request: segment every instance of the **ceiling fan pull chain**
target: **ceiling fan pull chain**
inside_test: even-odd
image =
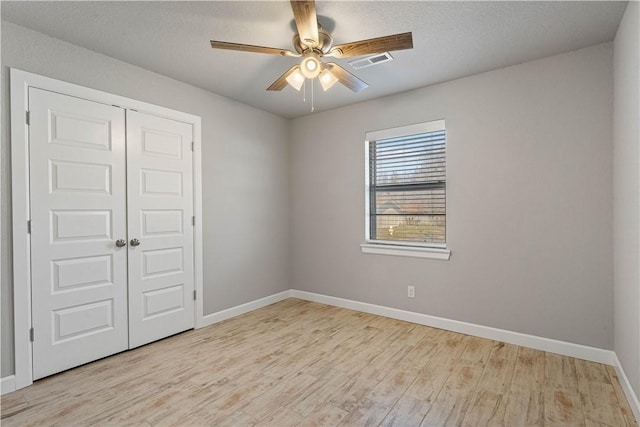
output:
[[[303,82],[303,103],[306,103],[306,77]]]
[[[312,80],[311,83],[311,111],[313,114],[314,110],[314,88],[313,81],[315,80]]]

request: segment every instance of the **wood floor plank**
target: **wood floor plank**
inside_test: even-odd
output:
[[[466,346],[460,358],[461,363],[471,366],[485,366],[496,342],[477,337],[467,336],[466,339]]]
[[[537,389],[519,385],[512,385],[506,398],[507,400],[504,417],[504,426],[541,426],[545,425],[544,400],[544,393]]]
[[[291,401],[286,404],[286,407],[303,416],[308,416],[322,406],[337,407],[333,405],[325,405],[337,391],[343,389],[351,379],[344,377],[340,371],[333,371],[320,378],[305,391]]]
[[[315,377],[301,373],[293,373],[288,378],[284,379],[277,383],[270,390],[259,395],[244,405],[241,410],[258,419],[262,418],[267,414],[275,407],[283,406],[305,390],[317,380]]]
[[[449,339],[438,344],[435,353],[424,368],[419,371],[418,375],[410,387],[407,389],[406,394],[415,398],[430,402],[434,400],[451,374],[465,347],[464,336],[457,336],[455,340]]]
[[[384,406],[392,407],[396,402],[404,393],[407,388],[412,384],[415,379],[415,375],[411,374],[410,372],[397,370],[391,370],[389,374],[372,389],[368,396],[368,398]]]
[[[306,426],[315,425],[376,426],[459,425],[548,426],[638,426],[612,367],[359,312],[293,299],[289,299],[199,330],[190,331],[37,381],[32,386],[1,397],[2,427],[66,425],[79,426]]]
[[[575,391],[577,390],[577,374],[574,359],[551,353],[545,353],[545,386],[552,389],[561,389]]]
[[[358,404],[362,400],[371,392],[381,379],[376,378],[376,374],[380,375],[376,368],[367,367],[361,371],[359,375],[354,375],[340,388],[334,394],[330,399],[330,403],[348,412],[352,411]]]
[[[544,393],[545,371],[545,353],[541,351],[522,347],[518,347],[515,359],[514,371],[506,401],[504,420],[504,426],[519,425],[533,426],[544,425]]]
[[[542,391],[545,379],[545,353],[541,351],[524,347],[519,347],[516,358],[516,362],[512,384],[516,385],[525,386],[537,390]]]
[[[506,402],[508,398],[508,393],[497,393],[481,389],[473,398],[470,408],[465,413],[464,419],[459,425],[468,427],[472,427],[481,425],[485,426],[504,425],[503,421],[505,417],[506,407]]]
[[[552,426],[565,426],[569,425],[581,426],[585,425],[584,413],[581,400],[578,389],[578,382],[574,359],[561,356],[556,354],[545,353],[545,384],[544,395],[545,425]]]
[[[394,426],[398,427],[415,426],[419,426],[428,411],[432,403],[410,397],[412,396],[403,395],[396,403],[385,417],[380,425],[382,427],[389,427]]]
[[[608,374],[604,365],[594,363],[590,363],[582,360],[575,360],[576,369],[578,384],[578,391],[580,396],[586,422],[611,426],[624,426],[626,422],[620,408],[616,408],[617,403],[617,397]]]
[[[637,427],[639,422],[635,418],[628,401],[622,389],[616,372],[614,367],[610,366],[606,366],[606,369],[612,384],[615,393],[618,400],[619,407],[625,419],[627,427]]]
[[[2,404],[0,408],[0,417],[7,418],[15,416],[21,412],[28,409],[29,405],[22,391],[16,391],[2,396]]]
[[[259,426],[270,427],[282,427],[297,426],[303,421],[303,417],[297,413],[287,408],[283,407],[276,407],[272,412],[268,414],[261,420],[258,423]],[[233,425],[231,424],[225,424],[228,425]]]
[[[396,369],[400,370],[415,371],[419,371],[427,365],[436,352],[438,345],[425,337],[420,341],[410,346],[409,350],[396,366]]]
[[[367,427],[378,426],[388,413],[390,408],[382,405],[372,400],[364,398],[352,411],[337,425],[342,426],[360,426]]]
[[[462,363],[458,364],[436,397],[420,426],[456,426],[461,424],[471,403],[471,401],[483,370],[483,367],[478,365],[474,359],[470,364]]]
[[[477,387],[477,391],[472,403],[463,420],[462,425],[467,426],[490,425],[503,425],[506,411],[508,398],[516,362],[517,347],[507,345],[503,343],[494,343],[492,349]]]
[[[299,424],[309,427],[318,427],[339,425],[342,420],[346,418],[349,414],[348,412],[334,406],[328,404],[319,407],[308,416],[303,419]]]

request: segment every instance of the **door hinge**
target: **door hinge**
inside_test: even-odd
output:
[[[193,153],[194,150],[195,152],[195,141],[192,141],[191,148]]]
[[[193,300],[196,300],[196,297],[197,293],[195,289],[193,292]]]
[[[26,125],[30,125],[30,111],[26,111],[26,117],[25,115]]]
[[[192,225],[194,225],[195,227],[196,220],[195,216],[192,216]]]
[[[30,342],[34,342],[34,328],[30,328],[29,332],[29,336]]]
[[[30,234],[31,234],[31,220],[28,220],[27,223],[27,233]]]

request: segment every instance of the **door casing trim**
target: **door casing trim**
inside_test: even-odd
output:
[[[201,118],[198,116],[109,93],[54,79],[17,69],[10,68],[10,107],[12,186],[13,282],[15,389],[23,388],[33,383],[32,364],[32,347],[29,335],[31,324],[31,297],[30,274],[31,267],[30,242],[27,225],[29,219],[29,159],[28,152],[29,128],[26,122],[26,113],[28,109],[28,88],[33,87],[104,104],[113,105],[193,125],[193,172],[194,214],[196,218],[194,229],[194,285],[197,297],[195,304],[195,328],[203,327],[203,306],[202,201],[201,136]]]

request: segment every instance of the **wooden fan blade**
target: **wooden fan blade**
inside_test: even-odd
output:
[[[318,27],[315,4],[314,0],[305,1],[295,0],[291,0],[291,5],[301,42],[309,47],[313,47],[317,45],[319,40]]]
[[[341,58],[378,53],[408,49],[413,48],[412,32],[403,33],[365,40],[337,45],[332,48],[329,55],[334,57]]]
[[[274,48],[259,46],[244,44],[227,42],[211,40],[211,47],[217,49],[222,49],[238,51],[259,53],[280,55],[287,56],[300,56],[295,53],[285,49]]]
[[[329,70],[338,80],[342,84],[354,92],[358,92],[369,87],[369,85],[335,63],[327,63],[326,65]]]
[[[286,79],[293,73],[299,68],[299,65],[294,65],[283,74],[267,88],[267,91],[280,91],[286,87],[288,83]]]

